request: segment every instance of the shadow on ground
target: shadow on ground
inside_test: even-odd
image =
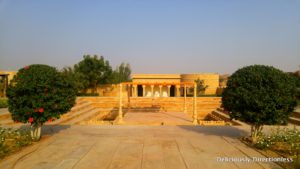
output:
[[[178,126],[179,128],[195,132],[200,134],[209,135],[221,136],[228,137],[236,138],[244,136],[248,136],[249,134],[249,132],[239,128],[235,126]]]
[[[58,133],[71,127],[69,126],[71,125],[43,125],[42,128],[41,134],[44,135],[53,135]],[[30,128],[30,126],[28,125],[24,125],[20,127],[20,129],[24,129],[29,130]]]
[[[49,135],[53,135],[58,133],[71,127],[70,125],[44,125],[42,128],[42,134]]]

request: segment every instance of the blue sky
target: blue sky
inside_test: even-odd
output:
[[[201,0],[113,0],[109,1],[83,0],[0,0],[0,70],[17,70],[25,65],[36,63],[48,64],[60,68],[73,65],[82,59],[83,54],[94,54],[103,55],[114,67],[122,62],[130,62],[134,73],[193,73],[204,72],[231,73],[244,66],[254,64],[264,64],[274,66],[285,71],[294,71],[300,68],[300,0],[294,0]]]

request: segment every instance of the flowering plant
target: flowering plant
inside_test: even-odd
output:
[[[54,68],[46,65],[42,65],[36,64],[37,65],[32,65],[21,68],[11,82],[7,90],[7,93],[9,110],[12,115],[12,119],[16,122],[30,123],[33,129],[34,129],[32,133],[33,137],[38,140],[40,137],[40,128],[45,122],[60,118],[61,115],[69,111],[72,107],[74,105],[77,91],[72,82],[63,77],[63,75]]]

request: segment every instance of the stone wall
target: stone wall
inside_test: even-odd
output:
[[[184,112],[184,98],[180,97],[170,97],[160,98],[138,97],[129,98],[124,96],[122,100],[123,104],[123,109],[125,112],[128,110],[132,112]],[[203,120],[207,115],[221,106],[221,97],[197,97],[197,107],[198,119]],[[119,97],[79,97],[78,100],[84,100],[89,101],[96,107],[103,109],[113,110],[117,111],[119,106]],[[186,100],[186,111],[191,117],[193,113],[193,98],[189,97]]]
[[[217,94],[217,89],[219,86],[219,74],[215,73],[198,73],[196,74],[136,74],[132,75],[132,78],[133,82],[138,83],[146,83],[144,84],[151,83],[170,83],[189,82],[193,82],[198,79],[203,80],[205,85],[209,86],[208,87],[205,92],[205,94],[210,95]]]
[[[202,80],[204,81],[204,85],[206,85],[208,86],[205,91],[205,94],[209,95],[213,94],[217,94],[217,89],[219,86],[219,74],[213,73],[204,73],[200,74],[182,74],[181,77],[181,82],[193,82],[198,79]]]
[[[0,74],[4,75],[7,74],[8,74],[8,84],[10,84],[10,82],[17,73],[17,71],[1,71],[0,69]],[[5,91],[4,86],[4,84],[0,84],[1,88],[0,89],[0,97],[5,97],[4,94],[4,89]]]

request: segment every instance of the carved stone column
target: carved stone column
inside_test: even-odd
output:
[[[180,85],[176,85],[176,97],[180,97]]]
[[[145,97],[146,91],[145,92],[146,86],[144,85],[142,85],[143,89],[143,97]]]
[[[122,105],[122,96],[123,98],[122,93],[122,85],[120,82],[119,87],[119,105],[118,118],[118,122],[121,123],[123,122],[123,118]]]
[[[161,98],[162,96],[162,85],[159,85],[159,94]]]
[[[186,85],[184,85],[184,113],[187,113],[187,109],[186,98]]]
[[[167,89],[167,94],[169,98],[170,96],[170,90],[171,86],[169,85],[167,85],[168,91]]]
[[[154,97],[154,85],[151,85],[151,96]]]
[[[193,106],[193,124],[196,125],[198,124],[197,118],[198,120],[197,105],[197,86],[195,82],[194,84],[194,96],[193,103],[194,101]]]
[[[133,85],[133,97],[137,97],[137,92],[138,94],[137,89],[137,85]]]

